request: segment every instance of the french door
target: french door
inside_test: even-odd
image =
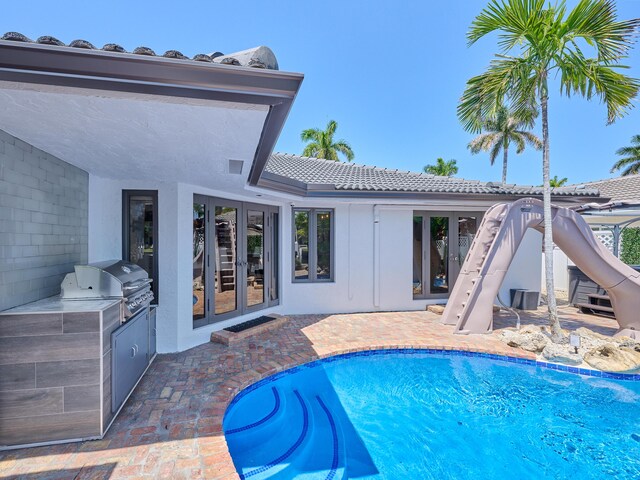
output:
[[[193,312],[194,328],[265,308],[278,303],[278,272],[277,268],[278,228],[279,215],[277,207],[195,195],[194,200],[194,229]]]
[[[413,217],[413,295],[415,299],[426,298],[448,298],[460,271],[482,218],[482,212],[440,212],[416,211]]]

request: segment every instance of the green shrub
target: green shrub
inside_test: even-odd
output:
[[[627,228],[622,232],[621,252],[620,259],[627,264],[632,265],[640,265],[640,228]]]

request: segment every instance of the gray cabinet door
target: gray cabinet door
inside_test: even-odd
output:
[[[116,412],[125,400],[144,371],[148,363],[148,337],[149,321],[148,312],[146,311],[127,322],[112,334],[112,411]]]
[[[149,324],[149,361],[156,354],[157,350],[157,342],[156,311],[156,307],[151,307],[150,311]]]

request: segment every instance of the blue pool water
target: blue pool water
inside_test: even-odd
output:
[[[394,479],[557,479],[640,478],[640,382],[585,376],[491,359],[457,355],[379,352],[374,355],[337,357],[299,367],[262,381],[240,393],[228,409],[224,421],[226,439],[236,467],[242,478],[315,479],[379,478]]]

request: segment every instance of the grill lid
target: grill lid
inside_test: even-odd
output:
[[[144,269],[135,264],[121,260],[110,260],[84,265],[75,265],[75,271],[79,288],[96,288],[95,282],[101,275],[101,271],[107,273],[121,284],[121,288],[125,288],[130,285],[132,286],[138,284],[142,285],[148,282],[148,274]]]

